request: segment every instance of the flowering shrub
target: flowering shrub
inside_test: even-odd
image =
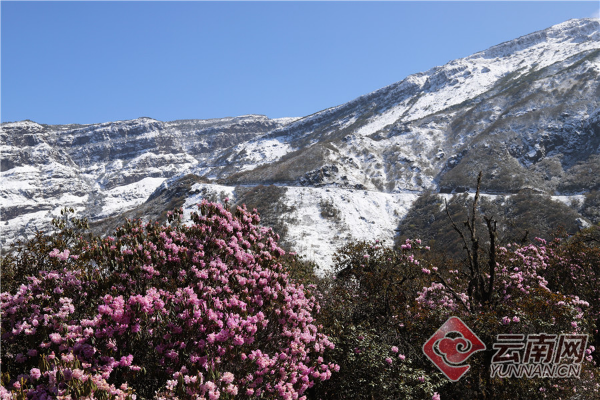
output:
[[[588,285],[582,285],[580,290],[562,293],[554,288],[550,278],[557,272],[553,267],[562,268],[560,260],[565,249],[539,241],[537,245],[510,245],[495,248],[495,272],[494,283],[490,290],[489,257],[481,250],[481,285],[490,291],[488,297],[478,296],[467,262],[427,258],[418,240],[410,240],[399,246],[399,252],[376,243],[353,243],[342,248],[336,255],[335,275],[328,281],[321,282],[323,310],[319,316],[326,332],[336,344],[329,357],[341,368],[328,382],[314,386],[314,398],[341,399],[345,398],[368,399],[463,399],[506,398],[551,399],[572,398],[574,394],[583,392],[597,398],[600,388],[600,372],[594,360],[597,344],[588,343],[580,379],[513,379],[490,378],[490,361],[495,351],[491,348],[498,334],[573,333],[590,334],[590,342],[597,333],[595,323],[597,304]],[[460,381],[452,383],[444,378],[433,364],[423,356],[422,345],[450,316],[458,316],[487,344],[487,350],[473,355],[467,362],[472,368]],[[587,294],[592,297],[589,301],[575,293]]]
[[[2,327],[2,398],[133,398],[137,395],[144,397],[209,399],[243,397],[297,399],[316,382],[329,379],[336,366],[323,360],[324,350],[333,348],[332,342],[318,330],[313,318],[320,308],[309,288],[290,282],[286,267],[279,261],[285,252],[277,245],[277,237],[270,229],[257,226],[260,217],[239,207],[234,215],[225,207],[203,201],[189,226],[181,225],[181,210],[169,215],[169,226],[128,220],[113,236],[86,241],[72,234],[74,245],[48,249],[48,243],[34,245],[30,250],[46,249],[45,254],[38,254],[39,274],[31,276],[14,291],[1,293]],[[38,240],[67,243],[60,234],[54,239],[38,236]],[[16,265],[23,259],[37,259],[30,253],[10,260]]]
[[[344,399],[430,399],[444,382],[440,374],[424,368],[424,356],[421,349],[422,343],[408,340],[405,324],[408,304],[412,302],[423,282],[418,254],[423,248],[418,241],[406,241],[399,252],[388,248],[377,242],[364,242],[350,243],[339,250],[334,257],[334,277],[320,284],[324,298],[320,302],[324,308],[318,317],[336,347],[329,355],[340,368],[339,373],[333,375],[332,379],[315,387],[312,394],[314,398]]]
[[[550,256],[548,268],[545,275],[548,281],[548,287],[562,293],[568,293],[578,297],[590,304],[586,309],[587,318],[595,322],[596,327],[589,339],[591,345],[600,349],[600,224],[581,231],[571,237],[556,238],[547,245]],[[591,354],[597,364],[600,365],[600,351],[596,351]]]
[[[597,274],[588,273],[577,276],[572,272],[592,272],[593,268],[578,265],[582,259],[570,258],[571,262],[565,262],[564,249],[560,249],[556,242],[550,247],[544,239],[537,239],[537,245],[509,245],[502,247],[498,245],[496,221],[491,217],[484,217],[488,235],[487,243],[482,241],[477,233],[477,204],[481,179],[480,173],[471,213],[463,223],[465,229],[460,229],[447,211],[453,227],[462,241],[466,255],[466,261],[437,266],[421,271],[432,279],[430,285],[424,286],[416,300],[418,304],[410,317],[410,330],[417,332],[427,331],[432,332],[451,316],[460,317],[486,343],[493,343],[498,334],[564,333],[591,334],[592,339],[598,334],[596,323],[598,304],[597,290],[576,290],[558,291],[569,287],[557,285],[556,277],[567,274],[571,281],[590,280],[595,288]],[[593,356],[595,349],[593,345],[587,348],[580,379],[556,379],[551,385],[545,379],[514,379],[490,378],[489,368],[494,350],[488,347],[486,351],[474,355],[469,362],[473,367],[468,376],[457,383],[447,387],[443,394],[452,398],[483,398],[503,396],[525,396],[530,399],[567,398],[577,391],[583,390],[597,398],[600,393],[599,372]],[[593,306],[583,298],[578,297],[583,292],[592,302]],[[555,282],[549,286],[549,279]]]
[[[479,181],[471,212],[453,213],[466,218],[457,225],[448,211],[449,227],[453,227],[464,254],[462,259],[449,258],[446,253],[430,255],[417,239],[397,244],[396,251],[374,243],[351,243],[340,249],[334,258],[334,275],[327,281],[321,282],[323,312],[318,316],[335,345],[330,355],[341,368],[328,382],[314,386],[315,398],[392,399],[402,398],[446,400],[453,399],[523,398],[532,399],[568,399],[585,392],[582,398],[600,397],[600,371],[597,364],[600,318],[600,269],[600,235],[586,231],[567,240],[500,246],[495,219],[484,216],[484,223],[478,220]],[[557,334],[576,333],[590,335],[579,379],[490,378],[490,367],[497,334]],[[422,345],[452,316],[460,317],[487,346],[487,350],[476,353],[465,362],[472,368],[457,382],[451,382],[442,376],[432,362],[423,355]],[[487,230],[483,236],[478,233],[479,227]]]
[[[497,248],[496,281],[488,303],[479,303],[469,292],[471,281],[468,274],[458,269],[441,269],[433,275],[431,284],[423,288],[416,299],[419,305],[410,322],[410,329],[418,331],[439,326],[451,316],[459,316],[487,344],[494,343],[498,334],[524,334],[545,333],[550,334],[573,333],[589,333],[594,331],[594,320],[589,313],[590,304],[577,296],[564,294],[550,290],[544,274],[553,261],[545,242],[541,240],[539,245],[515,245]],[[472,357],[469,362],[473,370],[457,383],[447,388],[445,395],[461,396],[473,389],[471,397],[490,396],[499,392],[530,398],[564,398],[575,389],[584,389],[590,393],[599,393],[600,386],[597,376],[598,370],[591,356],[594,347],[588,348],[587,357],[584,362],[580,380],[556,379],[552,382],[542,379],[490,379],[489,364],[494,351],[489,344],[487,350]],[[485,283],[489,283],[490,275],[485,272]]]

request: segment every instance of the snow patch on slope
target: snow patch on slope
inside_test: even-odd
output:
[[[136,182],[126,185],[118,186],[104,192],[105,196],[105,203],[97,218],[103,218],[135,207],[145,202],[152,192],[166,180],[166,178],[156,178],[148,177]]]
[[[236,146],[236,153],[240,152],[244,155],[237,160],[245,164],[241,166],[240,171],[251,170],[262,164],[275,162],[286,154],[291,151],[291,146],[287,143],[283,142],[280,138],[259,138]]]
[[[336,249],[353,240],[380,240],[386,245],[392,245],[396,229],[399,221],[408,211],[413,202],[417,199],[418,194],[409,193],[397,194],[337,188],[288,187],[285,199],[286,204],[296,207],[295,216],[299,223],[288,226],[287,240],[296,244],[295,249],[298,253],[316,262],[320,266],[319,273],[330,270]],[[325,218],[321,216],[320,202],[330,202],[339,212],[339,219]]]
[[[297,222],[286,224],[288,230],[285,240],[292,244],[293,250],[318,264],[320,274],[331,269],[333,255],[338,248],[353,240],[380,240],[387,245],[392,245],[398,222],[408,211],[413,202],[418,198],[419,193],[398,193],[394,194],[371,191],[336,188],[323,188],[284,186],[287,190],[281,201],[295,210],[286,217]],[[192,187],[192,191],[198,192],[187,199],[183,207],[185,221],[189,221],[191,212],[197,210],[196,205],[203,200],[203,189],[235,199],[235,187],[213,184],[198,183]],[[320,204],[325,202],[331,203],[339,212],[339,218],[323,218]]]

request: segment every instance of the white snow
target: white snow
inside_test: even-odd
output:
[[[287,190],[282,202],[296,210],[286,216],[298,222],[286,223],[288,230],[286,240],[292,243],[293,250],[318,264],[320,273],[324,273],[331,268],[333,254],[338,248],[352,240],[379,240],[388,245],[392,245],[396,227],[401,219],[408,211],[419,193],[389,193],[337,188],[323,188],[284,186]],[[191,190],[199,190],[205,188],[214,193],[221,193],[235,200],[235,187],[221,185],[200,183],[193,186]],[[331,202],[339,211],[340,216],[339,221],[321,217],[321,208],[319,204],[323,201]],[[196,206],[202,199],[202,194],[197,194],[188,198],[184,205],[184,216],[188,222],[190,213],[197,210]]]
[[[580,203],[582,205],[585,199],[585,195],[584,194],[580,194],[578,195],[559,195],[551,196],[552,200],[559,201],[563,203],[568,206],[571,206],[572,202],[576,201]]]
[[[487,50],[462,59],[455,60],[441,67],[436,67],[424,73],[411,75],[399,84],[394,84],[362,97],[370,96],[374,93],[388,89],[396,85],[400,88],[412,83],[425,91],[414,103],[410,103],[411,98],[406,98],[383,113],[372,118],[371,122],[357,131],[359,135],[370,135],[399,120],[406,122],[419,119],[478,96],[492,88],[498,80],[515,71],[522,74],[547,67],[557,62],[563,61],[576,54],[581,52],[600,48],[600,32],[592,30],[579,34],[579,38],[571,37],[569,32],[583,22],[575,21],[568,21],[551,28],[545,38],[539,36],[537,32],[511,42],[493,47]],[[534,59],[536,63],[528,69]],[[497,58],[491,60],[492,55]]]
[[[234,193],[235,187],[215,184],[196,183],[192,186],[191,191],[194,192],[198,191],[199,192],[203,189],[205,189],[217,195],[223,195],[232,201],[235,197]],[[187,198],[183,206],[182,206],[184,213],[183,217],[185,221],[190,221],[190,213],[199,211],[197,205],[201,203],[201,202],[204,197],[202,193],[198,193]]]
[[[166,180],[166,178],[156,178],[148,177],[131,184],[119,186],[104,192],[106,196],[104,205],[100,214],[98,214],[98,218],[109,216],[117,213],[126,211],[135,207],[145,202],[152,192]]]
[[[4,123],[0,126],[3,128],[19,128],[34,129],[39,130],[43,129],[43,126],[35,122],[31,121],[23,120],[25,121],[21,121],[6,123]]]
[[[337,249],[352,240],[361,240],[370,241],[379,240],[388,245],[392,245],[396,229],[400,220],[408,211],[418,194],[395,194],[370,191],[334,188],[287,187],[285,202],[289,205],[297,207],[293,216],[298,220],[298,224],[288,224],[288,233],[286,239],[294,244],[294,250],[306,257],[315,261],[320,267],[319,272],[323,273],[330,269],[332,265],[333,255]],[[331,202],[339,211],[339,220],[321,217],[321,208],[318,204],[323,201]]]
[[[245,153],[242,158],[235,160],[244,164],[240,166],[240,171],[253,169],[259,165],[276,161],[292,150],[289,144],[282,141],[281,138],[259,138],[236,146],[236,153],[244,151]],[[233,161],[231,157],[229,161]]]

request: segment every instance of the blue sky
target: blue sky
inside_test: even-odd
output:
[[[215,118],[248,114],[263,114],[272,118],[307,115],[345,102],[419,72],[531,32],[574,18],[592,17],[598,13],[598,2],[268,2],[15,2],[1,1],[1,118],[2,122],[28,119],[47,124],[92,123],[136,118],[146,116],[162,120]]]

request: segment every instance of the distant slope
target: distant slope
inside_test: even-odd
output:
[[[266,219],[285,233],[289,245],[327,265],[334,249],[351,238],[393,240],[395,228],[421,193],[428,190],[445,194],[472,191],[478,171],[484,171],[482,189],[491,197],[526,190],[583,202],[584,195],[600,188],[600,22],[596,19],[571,20],[411,76],[349,102],[302,118],[271,119],[257,115],[207,120],[158,121],[150,118],[85,125],[44,125],[29,121],[2,124],[0,132],[2,233],[3,244],[47,225],[50,217],[67,204],[92,219],[99,230],[112,227],[104,218],[147,213],[159,217],[162,207],[183,204],[188,210],[199,196],[217,196],[222,191],[237,200],[264,198],[254,188],[273,184],[284,189],[259,192],[278,193],[273,203],[281,206],[281,221]],[[595,197],[587,197],[580,210],[589,223],[598,213]]]

